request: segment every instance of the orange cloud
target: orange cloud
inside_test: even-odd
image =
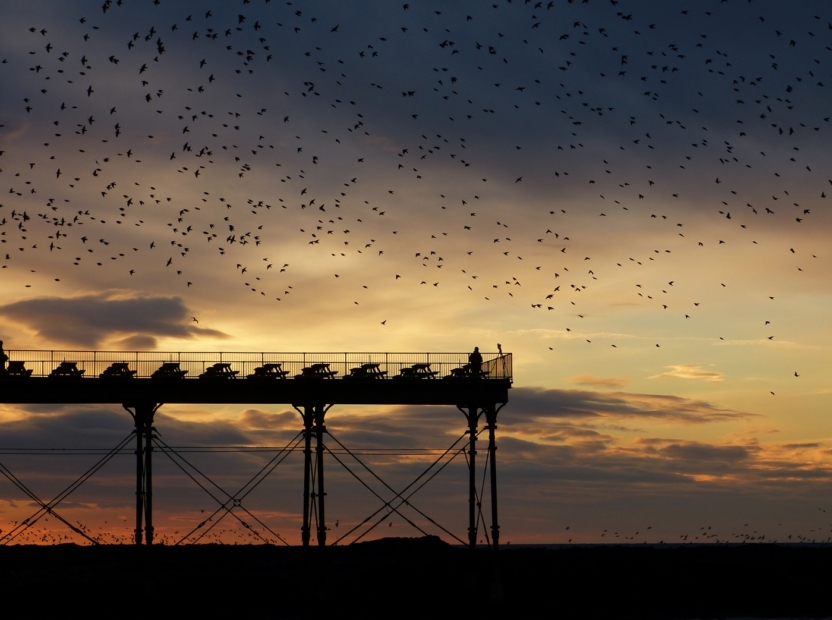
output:
[[[598,387],[621,388],[626,386],[630,381],[625,377],[620,376],[614,377],[601,377],[593,375],[588,372],[568,378],[569,381],[578,385]]]
[[[679,365],[668,366],[669,370],[659,374],[648,377],[651,379],[669,379],[673,378],[692,379],[702,379],[708,382],[721,382],[724,376],[723,373],[712,371],[703,370],[701,366],[690,364],[683,364]]]

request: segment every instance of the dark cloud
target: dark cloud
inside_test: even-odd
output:
[[[0,461],[43,499],[52,498],[105,455],[99,451],[113,449],[132,432],[133,422],[128,412],[117,407],[58,407],[51,411],[0,424]],[[226,420],[203,422],[182,421],[158,411],[155,417],[156,434],[162,442],[178,451],[195,469],[177,457],[173,458],[159,448],[155,449],[154,470],[160,511],[194,510],[194,506],[210,507],[212,500],[181,470],[181,465],[219,496],[224,496],[212,483],[231,493],[243,485],[273,456],[275,452],[201,452],[200,447],[235,446],[251,447],[262,444],[256,432],[249,433],[237,424]],[[88,509],[96,506],[129,507],[135,476],[134,440],[131,439],[124,449],[72,496],[73,501],[85,503]],[[293,454],[284,467],[272,474],[264,487],[266,500],[269,492],[277,492],[287,484],[291,487],[298,475],[294,470],[302,462],[299,454]],[[20,493],[3,478],[0,482],[0,498],[22,499]],[[286,439],[269,444],[285,445]],[[197,470],[209,477],[203,479]],[[40,450],[38,454],[32,453],[30,449]]]
[[[685,476],[669,472],[659,471],[644,467],[630,466],[602,467],[579,464],[573,465],[548,465],[531,462],[510,462],[500,469],[500,475],[503,480],[512,480],[514,487],[523,481],[534,481],[538,483],[538,491],[544,495],[557,495],[558,489],[562,492],[565,484],[572,483],[603,485],[609,484],[626,485],[631,491],[635,485],[657,484],[666,485],[689,485],[694,481]]]
[[[180,297],[143,296],[125,298],[105,293],[70,297],[42,297],[12,303],[0,307],[0,315],[33,331],[42,339],[58,344],[88,348],[95,348],[107,341],[119,337],[123,346],[136,345],[142,348],[155,346],[157,337],[188,339],[200,337],[227,338],[226,334],[216,330],[202,328],[189,324],[190,314]]]
[[[702,424],[753,417],[753,414],[722,408],[707,402],[669,395],[659,395],[622,392],[601,393],[596,391],[531,388],[513,388],[510,403],[500,415],[502,425],[513,425],[533,419],[548,420],[555,418],[593,418],[597,419],[630,418],[660,419],[683,424]]]
[[[375,408],[362,412],[333,409],[327,420],[327,425],[330,432],[346,445],[378,448],[387,447],[405,448],[420,447],[446,447],[465,431],[467,424],[461,413],[454,407],[396,407],[394,408]]]
[[[508,403],[498,414],[498,426],[513,433],[519,432],[542,439],[561,441],[569,439],[602,439],[607,431],[633,431],[614,422],[627,419],[660,420],[677,424],[703,424],[751,418],[754,414],[722,408],[707,402],[674,396],[633,393],[515,387],[511,390]],[[355,437],[359,436],[373,443],[388,442],[393,438],[406,444],[433,441],[438,437],[451,437],[466,430],[467,421],[455,407],[396,407],[376,410],[371,414],[362,413],[360,418],[336,409],[328,416],[329,426],[341,434],[348,433]]]
[[[154,349],[157,343],[156,338],[146,335],[134,335],[123,339],[115,343],[119,349],[126,350],[147,350]]]
[[[832,480],[832,472],[828,468],[806,469],[801,469],[795,466],[787,466],[782,469],[765,471],[766,478],[770,478],[775,482],[780,481],[799,480],[803,481],[814,480],[820,481],[828,483]]]
[[[673,459],[703,461],[726,461],[733,462],[747,460],[750,456],[749,450],[741,446],[718,446],[696,442],[681,442],[665,446],[657,451],[662,455]]]
[[[258,409],[245,409],[239,418],[238,423],[243,428],[255,430],[276,430],[291,429],[298,430],[302,425],[302,421],[300,416],[297,412],[291,411],[285,411],[278,413],[272,413]]]
[[[27,413],[25,417],[0,424],[1,447],[67,448],[72,449],[95,447],[100,448],[111,448],[133,430],[133,422],[129,412],[117,406],[26,406]],[[156,413],[155,422],[164,440],[169,443],[174,442],[179,445],[248,445],[256,443],[234,424],[220,420],[208,423],[184,421],[165,415],[161,409]]]

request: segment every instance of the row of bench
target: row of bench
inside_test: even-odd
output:
[[[387,378],[387,371],[381,370],[379,363],[368,363],[351,369],[349,374],[341,378],[349,380],[374,380]],[[282,370],[282,363],[268,363],[254,369],[252,374],[247,375],[247,379],[258,380],[273,380],[286,379],[290,371]],[[420,363],[400,369],[400,374],[391,379],[434,379],[438,375],[438,371],[432,371],[429,363]],[[330,363],[317,363],[301,369],[301,374],[294,375],[294,379],[332,379],[339,373],[330,369]],[[215,363],[198,376],[202,380],[223,380],[236,378],[240,371],[231,369],[231,363]],[[173,380],[184,379],[189,370],[181,370],[179,362],[166,362],[151,375],[151,379],[164,380]],[[98,378],[106,380],[128,380],[133,378],[137,371],[131,370],[127,362],[118,362],[110,365]],[[85,370],[77,368],[77,362],[63,361],[48,376],[57,379],[80,379],[84,376]],[[19,378],[29,378],[33,371],[25,368],[25,361],[11,361],[6,370],[0,373],[0,377]],[[485,377],[488,373],[480,370],[475,372],[469,364],[451,370],[451,374],[443,378],[450,379],[468,379]]]

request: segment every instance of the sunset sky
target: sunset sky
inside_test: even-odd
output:
[[[825,539],[832,535],[832,470],[830,276],[832,12],[825,0],[694,0],[412,1],[158,0],[0,1],[0,329],[5,349],[223,351],[496,351],[498,343],[514,356],[514,385],[498,422],[502,540],[517,542],[606,542]],[[112,448],[131,431],[131,417],[117,407],[0,406],[0,462],[43,497],[55,495],[99,458],[7,454],[17,448]],[[156,427],[171,446],[285,445],[301,429],[300,417],[287,406],[163,406]],[[333,437],[352,448],[447,448],[464,430],[464,419],[454,408],[336,407],[326,417]],[[61,514],[115,540],[132,532],[132,459],[121,455],[72,496]],[[158,533],[171,541],[215,509],[211,499],[160,453],[155,504]],[[293,545],[300,541],[301,456],[292,454],[250,498],[250,510]],[[462,455],[419,495],[422,509],[464,539],[468,510]],[[336,535],[377,509],[377,500],[329,460],[327,514]],[[240,487],[271,457],[261,453],[193,454],[193,461],[223,487]],[[423,457],[372,456],[393,487],[404,487],[428,464]],[[22,493],[0,478],[0,531],[34,511]],[[34,529],[29,542],[78,537],[53,520]],[[219,541],[254,541],[229,517],[216,527]],[[418,534],[396,515],[370,536]]]

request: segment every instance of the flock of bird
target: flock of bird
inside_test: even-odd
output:
[[[756,234],[780,228],[788,239],[810,226],[832,180],[811,168],[830,126],[824,99],[831,22],[805,8],[787,33],[777,14],[749,3],[710,2],[670,14],[625,1],[507,1],[450,8],[419,3],[380,7],[377,19],[360,19],[341,8],[262,0],[212,5],[176,5],[160,0],[108,0],[85,5],[75,21],[2,25],[14,46],[4,46],[0,77],[16,87],[5,91],[0,178],[8,188],[0,208],[0,263],[23,279],[34,272],[112,287],[187,295],[198,289],[210,290],[234,271],[240,287],[268,303],[287,302],[305,283],[312,263],[336,283],[343,273],[337,260],[358,259],[360,272],[375,275],[387,291],[405,286],[469,291],[469,304],[506,298],[535,310],[556,311],[561,329],[578,332],[583,300],[591,289],[636,269],[645,276],[631,296],[685,320],[695,318],[707,301],[674,302],[684,284],[647,269],[677,251],[719,252],[722,245],[757,245]],[[635,256],[625,243],[617,260],[592,261],[599,240],[623,229],[645,239]],[[795,277],[811,269],[817,251],[785,242],[764,250],[793,264]],[[755,46],[738,59],[728,53],[738,15]],[[352,304],[359,304],[369,285],[353,283]],[[775,338],[767,320],[760,337]]]
[[[553,544],[579,544],[587,542],[605,542],[609,540],[617,544],[685,545],[690,544],[795,544],[801,543],[816,544],[832,544],[832,523],[827,530],[820,526],[810,529],[806,534],[792,533],[777,536],[770,536],[746,522],[738,531],[725,535],[720,535],[709,526],[700,526],[695,531],[679,534],[671,538],[657,532],[652,525],[629,533],[605,529],[599,534],[581,530],[573,543],[572,533],[567,534],[566,540],[559,540]],[[229,523],[220,526],[199,539],[198,544],[270,544],[279,545],[286,544],[263,529],[255,531],[239,523]],[[90,544],[88,540],[59,523],[53,525],[46,516],[43,525],[36,525],[21,532],[14,543],[39,545],[64,544]],[[78,522],[73,524],[87,536],[101,544],[129,545],[134,544],[134,536],[127,517],[121,517],[119,526],[110,525],[105,521],[95,529]],[[155,543],[163,545],[174,545],[180,542],[184,533],[173,526],[167,525],[156,531]],[[408,524],[391,522],[389,526],[399,525],[409,529]],[[10,528],[17,527],[17,522],[12,520]],[[344,522],[345,526],[351,527],[358,524]],[[488,544],[483,538],[479,544]],[[511,547],[511,540],[504,543]],[[337,520],[330,528],[336,528]],[[427,522],[420,524],[428,527]]]
[[[61,544],[91,544],[88,540],[59,523],[51,525],[47,516],[43,525],[36,525],[22,531],[14,540],[14,544],[52,545]],[[200,539],[199,544],[283,544],[267,532],[253,532],[243,526],[228,525],[219,527],[216,532],[210,532]],[[131,545],[135,542],[133,530],[126,523],[129,519],[122,517],[120,525],[114,526],[105,520],[102,524],[95,528],[88,527],[79,521],[73,524],[85,535],[101,544],[118,545]],[[163,528],[156,536],[154,542],[163,545],[174,545],[181,541],[184,532],[174,529]],[[15,528],[19,523],[13,520],[8,527]]]

